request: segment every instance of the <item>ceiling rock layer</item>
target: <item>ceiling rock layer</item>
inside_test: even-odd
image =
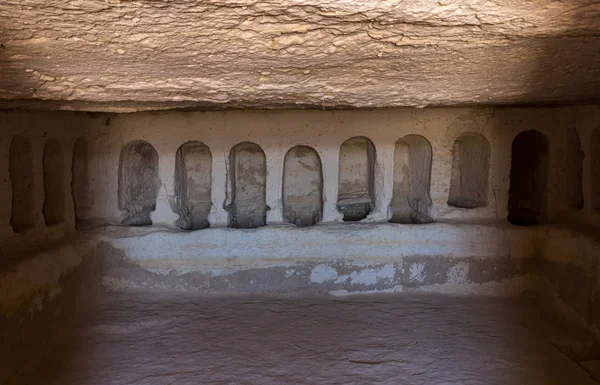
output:
[[[3,0],[0,5],[0,107],[44,107],[59,109],[122,111],[165,108],[262,108],[307,107],[327,108],[356,107],[594,102],[600,100],[600,2],[584,0],[502,0],[490,1],[468,0],[394,0],[226,0]]]

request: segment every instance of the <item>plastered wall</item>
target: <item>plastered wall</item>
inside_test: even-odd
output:
[[[107,275],[106,280],[111,287],[152,286],[215,291],[363,291],[437,287],[454,293],[464,287],[481,291],[484,283],[494,293],[501,292],[496,284],[504,281],[513,292],[522,289],[531,278],[546,276],[562,297],[589,320],[598,298],[598,239],[559,226],[575,223],[587,225],[592,234],[600,223],[595,194],[597,148],[593,139],[600,128],[600,107],[522,108],[507,107],[302,111],[155,112],[124,114],[10,111],[0,112],[0,253],[3,263],[18,264],[8,281],[0,278],[0,289],[38,294],[40,286],[26,277],[46,277],[36,266],[46,266],[39,259],[53,254],[55,277],[72,269],[73,260],[62,260],[59,247],[75,245],[75,255],[99,255],[103,261],[122,257],[129,264]],[[507,222],[513,139],[528,130],[538,130],[547,141],[545,199],[548,226],[516,227]],[[16,230],[11,224],[13,193],[10,170],[10,145],[17,135],[30,141],[31,177],[15,174],[23,181],[14,191],[31,191],[30,225]],[[372,210],[361,223],[345,223],[338,207],[340,175],[357,175],[363,184],[368,166],[372,175]],[[145,157],[133,152],[129,176],[133,181],[126,195],[149,210],[150,226],[132,228],[123,199],[123,155],[132,143],[148,143],[151,162],[136,163]],[[237,196],[266,207],[266,228],[252,230],[232,229],[232,204],[244,179],[250,177],[250,188]],[[422,224],[390,223],[394,207],[406,208],[401,199],[395,207],[394,191],[420,198],[424,206]],[[371,155],[361,153],[356,162],[340,162],[340,146],[353,137],[365,137],[373,144]],[[477,133],[489,149],[473,155],[459,138]],[[232,157],[232,150],[241,143],[253,143],[260,148],[260,157]],[[472,198],[483,191],[488,195],[474,208],[460,208],[450,197],[456,195]],[[203,155],[194,157],[178,152],[184,144],[194,141]],[[296,221],[285,211],[286,197],[304,217]],[[486,179],[480,169],[469,178],[467,168],[489,164]],[[286,167],[285,157],[295,146],[304,146],[304,155],[293,152]],[[55,155],[44,161],[44,149],[50,143]],[[57,202],[47,209],[65,208],[45,216],[48,200]],[[308,202],[293,194],[306,188]],[[253,202],[257,187],[265,202]],[[56,291],[54,278],[48,285],[49,294]],[[408,179],[419,181],[415,186],[401,184]],[[22,152],[12,162],[22,164]],[[199,230],[188,232],[186,222]],[[188,219],[182,207],[194,214]],[[426,144],[410,148],[413,141]]]
[[[358,110],[354,111],[242,111],[220,112],[165,112],[122,114],[88,114],[84,113],[8,111],[1,114],[0,179],[1,239],[7,250],[27,248],[57,239],[75,229],[74,203],[71,196],[73,147],[78,138],[86,139],[88,147],[89,202],[79,214],[80,219],[96,225],[121,223],[126,215],[119,207],[119,159],[125,145],[137,140],[148,141],[158,152],[158,194],[155,210],[150,213],[153,225],[174,228],[179,217],[170,203],[175,195],[176,151],[186,142],[197,141],[206,145],[212,155],[211,195],[212,205],[208,219],[212,227],[226,226],[231,222],[227,207],[233,195],[231,182],[231,149],[242,141],[255,143],[264,151],[266,159],[266,186],[267,224],[283,223],[283,176],[285,155],[294,146],[302,145],[312,147],[320,157],[323,178],[322,195],[322,223],[343,221],[337,206],[340,169],[339,154],[341,144],[351,137],[364,136],[373,143],[375,150],[373,191],[375,204],[365,222],[387,222],[391,217],[390,205],[394,187],[394,147],[399,139],[412,134],[422,135],[432,146],[430,192],[432,205],[429,213],[435,221],[490,219],[504,220],[507,216],[512,141],[521,131],[536,130],[547,136],[550,150],[547,189],[547,211],[549,219],[569,214],[593,223],[597,216],[592,201],[591,135],[598,124],[599,109],[595,107],[564,107],[559,108],[463,108]],[[479,133],[489,141],[490,149],[487,206],[470,209],[459,208],[448,205],[452,175],[454,141],[464,133]],[[17,234],[10,227],[12,193],[9,172],[9,149],[13,137],[19,134],[29,138],[32,144],[34,224],[29,232]],[[45,199],[42,161],[44,145],[56,139],[62,152],[62,189],[65,193],[64,218],[47,227],[42,214]],[[568,148],[570,131],[580,136],[583,154],[582,188],[585,203],[583,209],[573,207],[573,178]]]

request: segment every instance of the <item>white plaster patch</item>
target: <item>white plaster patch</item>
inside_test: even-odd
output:
[[[335,280],[338,276],[337,271],[333,268],[324,264],[320,264],[313,268],[311,272],[311,276],[310,278],[312,283],[323,283],[330,280]]]
[[[353,284],[361,284],[370,285],[377,284],[379,280],[386,279],[393,279],[395,275],[395,269],[393,264],[387,264],[378,269],[367,269],[350,273],[350,278]]]
[[[410,281],[413,281],[422,282],[425,276],[424,269],[425,269],[425,265],[424,264],[416,263],[410,267]]]
[[[447,279],[447,283],[452,284],[463,284],[468,282],[467,280],[469,269],[469,264],[465,262],[462,262],[450,268],[448,274]]]
[[[296,270],[294,269],[287,269],[285,273],[285,277],[288,278],[289,278],[296,274]]]
[[[335,283],[343,283],[347,281],[350,277],[349,275],[341,275],[336,279]]]

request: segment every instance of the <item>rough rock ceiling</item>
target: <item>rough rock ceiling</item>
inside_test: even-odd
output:
[[[493,0],[394,0],[163,0],[3,0],[0,5],[0,107],[18,106],[97,110],[125,110],[185,107],[326,107],[371,107],[514,103],[594,102],[600,100],[600,2],[585,0]]]

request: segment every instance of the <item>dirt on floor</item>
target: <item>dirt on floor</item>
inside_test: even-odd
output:
[[[44,346],[44,358],[29,366],[20,365],[14,381],[23,384],[99,385],[110,384],[365,384],[482,385],[577,385],[598,384],[577,362],[599,358],[596,336],[587,330],[569,322],[537,295],[528,295],[513,299],[432,295],[400,294],[336,297],[327,296],[297,297],[236,296],[206,297],[185,293],[140,291],[110,294],[96,307],[90,309],[74,327],[53,337],[50,342],[27,341],[34,354],[37,346]]]

